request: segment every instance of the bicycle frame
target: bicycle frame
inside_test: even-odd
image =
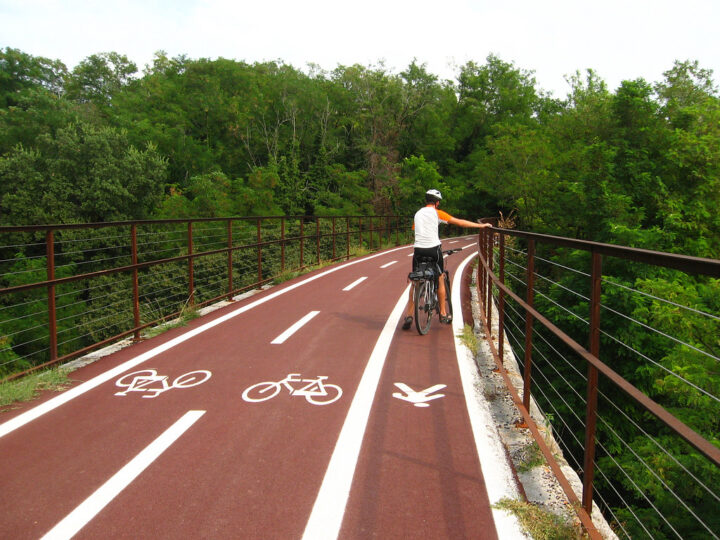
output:
[[[301,379],[300,374],[294,373],[296,374],[289,374],[286,378],[278,382],[281,384],[293,395],[304,396],[328,395],[324,387],[322,381],[328,378],[327,376],[319,376],[314,379]],[[290,384],[295,382],[307,382],[308,384],[299,389],[296,389]],[[312,387],[317,385],[318,390],[308,390]]]

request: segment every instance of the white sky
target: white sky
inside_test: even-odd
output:
[[[90,54],[113,51],[126,55],[142,69],[159,49],[172,57],[185,53],[190,59],[223,57],[249,62],[280,59],[303,70],[312,62],[326,69],[358,63],[368,67],[382,60],[393,73],[403,70],[415,58],[441,79],[454,79],[459,67],[471,59],[482,65],[490,52],[522,69],[535,72],[538,87],[564,98],[569,88],[564,76],[592,67],[613,91],[623,79],[645,78],[648,82],[659,82],[675,60],[698,60],[703,68],[712,69],[716,85],[720,77],[720,0],[545,0],[360,0],[353,3],[341,0],[167,0],[0,0],[0,48],[12,47],[33,55],[62,60],[71,69]]]

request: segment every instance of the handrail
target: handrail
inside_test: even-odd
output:
[[[720,260],[693,257],[507,229],[493,227],[482,230],[478,238],[479,263],[477,279],[483,323],[491,336],[493,309],[493,286],[498,290],[497,314],[498,318],[498,351],[490,340],[489,343],[499,370],[506,377],[503,364],[505,300],[509,296],[526,312],[525,356],[523,397],[516,396],[515,401],[527,423],[532,423],[529,412],[532,387],[532,351],[533,320],[541,324],[586,362],[588,367],[587,388],[582,509],[580,516],[586,528],[592,509],[598,385],[598,374],[602,373],[609,380],[718,467],[720,467],[720,449],[707,440],[630,383],[600,359],[600,320],[602,256],[620,258],[712,277],[720,277]],[[584,347],[560,329],[533,306],[535,246],[537,242],[586,251],[591,254],[589,347]],[[505,284],[505,243],[508,236],[521,238],[527,241],[527,298],[523,299]],[[560,482],[571,501],[577,500],[568,483]],[[555,460],[542,440],[537,441],[550,462]],[[498,261],[495,260],[495,245],[498,245]],[[556,474],[563,474],[559,467],[553,467]],[[495,262],[499,267],[499,277],[494,270]],[[533,424],[534,434],[539,433]]]
[[[264,221],[281,219],[288,220],[301,220],[313,221],[327,219],[398,219],[397,215],[345,215],[341,216],[311,215],[271,215],[269,216],[238,216],[210,218],[184,218],[162,219],[132,220],[100,222],[82,223],[48,224],[13,226],[0,226],[0,233],[25,232],[55,230],[64,230],[98,228],[139,225],[174,224],[210,222],[245,221],[254,221],[259,219]]]
[[[610,256],[684,271],[689,273],[700,274],[715,277],[720,277],[720,260],[690,256],[650,250],[589,241],[521,231],[492,227],[490,230],[504,235],[536,240],[536,241],[564,247],[568,247]]]

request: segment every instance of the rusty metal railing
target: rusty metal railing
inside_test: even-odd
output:
[[[571,503],[579,507],[578,514],[584,526],[592,537],[600,537],[591,520],[595,466],[599,374],[603,376],[678,436],[686,441],[711,463],[720,468],[720,449],[630,383],[600,359],[602,272],[604,259],[622,259],[714,278],[720,277],[720,260],[699,258],[505,229],[494,227],[482,230],[478,240],[480,263],[478,267],[477,284],[483,321],[488,336],[492,336],[494,309],[497,316],[497,347],[488,339],[499,371],[512,393],[524,422],[521,427],[529,428]],[[534,326],[537,321],[587,364],[587,374],[582,502],[578,500],[572,488],[530,415],[530,400],[535,388],[533,376],[533,339],[537,331]],[[584,347],[535,308],[536,248],[538,244],[587,252],[590,256],[589,281],[589,326],[588,345]],[[516,394],[503,363],[505,348],[506,305],[510,298],[525,314],[525,337],[523,376],[523,396]],[[524,299],[506,284],[506,246],[511,236],[520,239],[526,249],[526,294]]]
[[[183,220],[153,220],[105,223],[14,227],[0,227],[0,358],[15,354],[9,334],[1,325],[14,326],[9,319],[15,305],[21,303],[45,306],[24,316],[17,334],[29,333],[27,319],[42,319],[42,331],[34,327],[35,341],[42,341],[32,359],[24,362],[26,368],[6,376],[3,382],[42,368],[61,363],[128,336],[140,339],[142,330],[178,316],[188,306],[201,307],[262,286],[286,271],[296,271],[325,262],[347,259],[357,246],[373,251],[385,245],[406,242],[410,224],[408,220],[393,216],[273,216]],[[74,310],[79,311],[91,300],[93,287],[106,288],[111,296],[125,295],[131,298],[132,309],[122,314],[114,313],[112,305],[97,308],[106,316],[121,317],[120,329],[99,339],[92,336],[70,339],[60,351],[58,339],[59,288],[79,299]],[[141,313],[144,283],[141,277],[154,269],[171,269],[172,273],[165,280],[182,286],[176,308],[151,320],[143,320]],[[198,297],[198,271],[213,275],[215,289]],[[22,263],[30,269],[13,274],[12,269]],[[61,266],[56,263],[61,256],[72,262]],[[144,243],[138,239],[140,234],[153,237]],[[211,229],[212,235],[198,232],[201,227]],[[112,252],[104,259],[97,254],[102,251]],[[149,244],[162,244],[154,252]],[[73,242],[86,248],[73,248]],[[128,307],[122,299],[116,303]],[[44,261],[44,273],[39,261]],[[113,285],[104,285],[110,279]]]

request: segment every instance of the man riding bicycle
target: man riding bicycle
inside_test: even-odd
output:
[[[425,257],[432,258],[440,268],[441,274],[444,270],[444,263],[438,229],[440,223],[446,223],[467,228],[482,228],[491,227],[489,223],[482,224],[456,218],[439,209],[439,205],[442,198],[440,191],[433,189],[426,191],[426,205],[415,213],[413,225],[415,236],[412,270],[416,270],[420,260]],[[438,284],[438,294],[440,309],[440,319],[442,323],[448,324],[452,323],[452,316],[445,313],[446,309],[446,296],[450,292],[445,290],[445,279],[439,279]],[[402,326],[403,330],[409,329],[413,321],[414,305],[413,292],[411,288],[404,321]]]

